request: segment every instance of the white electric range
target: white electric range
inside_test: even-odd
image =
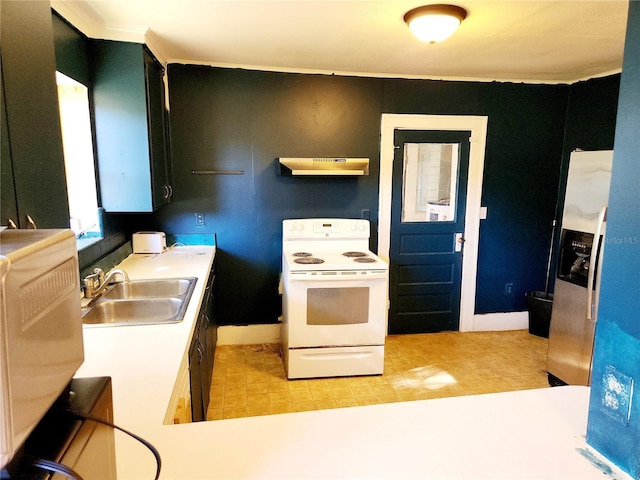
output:
[[[359,219],[312,219],[283,220],[283,250],[282,261],[283,311],[282,349],[288,379],[303,378],[382,374],[383,370],[388,301],[388,264],[369,250],[370,221]]]

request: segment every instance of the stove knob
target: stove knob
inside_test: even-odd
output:
[[[357,228],[357,226],[354,222],[352,225],[351,223],[350,229],[351,227],[351,231],[355,232]]]
[[[288,230],[292,232],[296,229],[296,227],[294,223],[289,223],[288,226]]]
[[[302,224],[297,224],[296,227],[298,231],[303,231],[304,229],[304,225]]]

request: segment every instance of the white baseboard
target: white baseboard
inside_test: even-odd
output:
[[[281,338],[280,334],[281,328],[281,324],[261,324],[242,326],[222,326],[218,328],[218,345],[248,345],[270,343],[281,343]]]
[[[218,328],[218,345],[246,345],[270,343],[281,343],[281,323],[275,324],[261,324],[242,326],[222,326]],[[473,331],[502,331],[528,329],[529,323],[528,311],[522,312],[513,312],[501,313],[479,314],[474,315],[473,320]]]
[[[492,313],[488,314],[475,314],[473,318],[473,331],[496,331],[517,330],[528,329],[529,325],[529,318],[528,311],[521,312]]]

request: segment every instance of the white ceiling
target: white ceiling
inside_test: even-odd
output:
[[[467,9],[468,17],[453,36],[439,44],[424,44],[414,38],[403,21],[403,15],[413,7],[434,2],[415,0],[230,0],[50,0],[54,9],[91,38],[146,42],[163,63],[185,63],[284,71],[391,77],[479,80],[500,80],[545,83],[567,83],[617,72],[621,69],[628,4],[628,0],[505,0],[501,1],[461,0],[454,3]]]

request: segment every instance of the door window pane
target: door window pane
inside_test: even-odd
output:
[[[403,173],[402,216],[402,222],[424,222],[455,221],[455,213],[458,176],[459,150],[459,143],[405,143]]]

